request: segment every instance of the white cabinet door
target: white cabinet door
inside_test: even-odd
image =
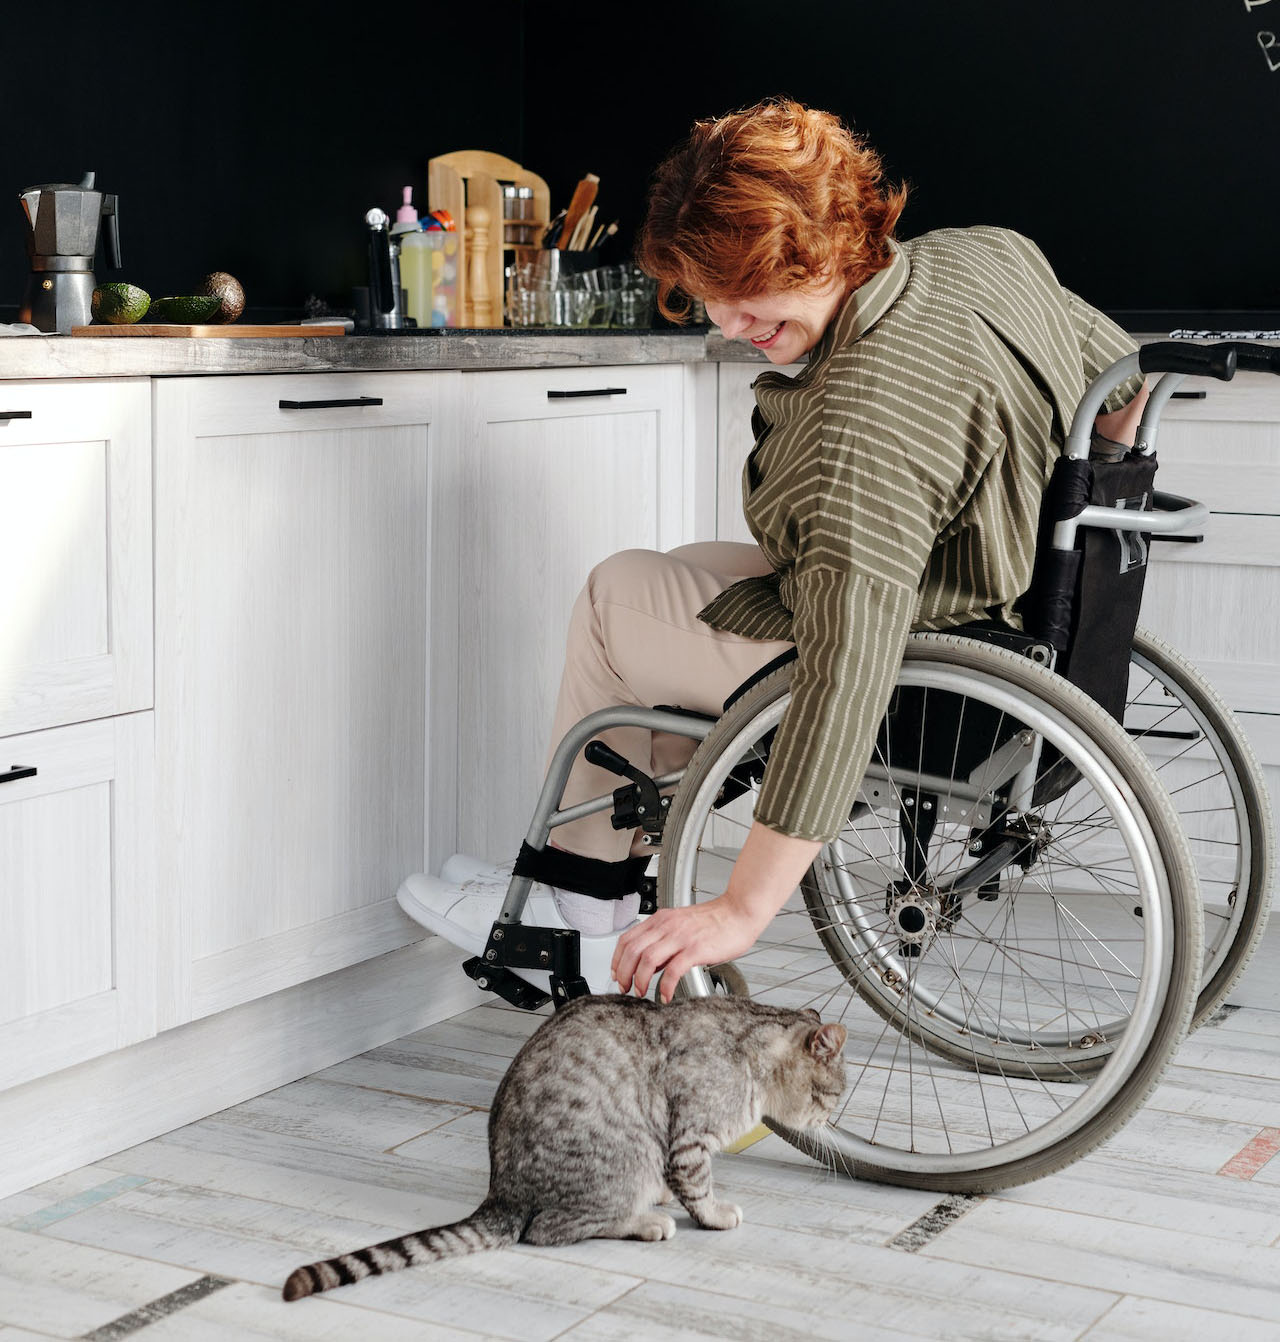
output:
[[[666,550],[695,539],[698,516],[694,435],[684,433],[686,371],[675,365],[470,373],[464,380],[467,430],[448,472],[447,496],[457,500],[452,520],[441,518],[436,540],[457,574],[456,639],[438,643],[442,664],[432,678],[443,691],[448,677],[456,677],[456,831],[450,848],[497,860],[513,859],[527,829],[542,778],[571,607],[592,566],[617,550],[635,547]],[[449,724],[439,721],[432,748],[449,736]]]
[[[147,1038],[155,1032],[155,942],[152,857],[153,761],[152,714],[138,713],[0,739],[0,976],[0,1090]]]
[[[1175,400],[1166,408],[1156,445],[1159,458],[1158,488],[1205,501],[1213,512],[1202,545],[1153,543],[1141,621],[1194,661],[1238,716],[1268,776],[1274,799],[1280,800],[1280,382],[1273,375],[1241,374],[1229,385],[1206,379],[1187,379],[1181,389],[1206,391],[1203,399]]]
[[[427,643],[429,616],[429,474],[457,373],[409,373],[195,378],[159,381],[155,400],[156,622],[158,865],[173,972],[161,985],[161,1025],[205,1015],[388,951],[422,935],[393,902],[399,881],[425,864]]]
[[[150,707],[152,678],[150,386],[147,379],[113,381],[0,382],[0,737]]]
[[[719,364],[719,387],[717,407],[717,539],[752,543],[753,539],[743,515],[741,481],[744,466],[754,444],[751,422],[755,401],[751,383],[770,367],[762,362],[723,362]],[[777,370],[793,377],[806,365],[792,364]]]

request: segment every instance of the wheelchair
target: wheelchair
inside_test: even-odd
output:
[[[1249,344],[1158,342],[1111,366],[1086,390],[1044,496],[1033,581],[1023,601],[1021,631],[989,623],[912,636],[870,762],[847,821],[751,951],[734,965],[691,970],[681,993],[743,992],[778,1005],[814,1008],[847,1027],[847,1089],[829,1125],[809,1132],[774,1130],[834,1172],[950,1192],[990,1191],[1040,1177],[1074,1161],[1121,1128],[1155,1086],[1187,1031],[1216,1012],[1259,941],[1266,919],[1275,849],[1264,777],[1231,713],[1188,661],[1136,625],[1149,543],[1196,538],[1209,513],[1204,505],[1153,489],[1160,412],[1186,374],[1230,380],[1238,369],[1280,373],[1280,350]],[[657,853],[657,873],[646,877],[641,911],[688,905],[721,894],[748,829],[774,734],[788,705],[794,652],[761,669],[732,695],[718,719],[672,707],[602,709],[579,722],[556,748],[509,891],[483,953],[464,967],[480,985],[526,1007],[547,1001],[526,979],[540,969],[558,1006],[584,990],[576,934],[520,923],[539,856],[554,826],[612,807],[616,828],[641,827]],[[1164,374],[1152,390],[1133,449],[1117,460],[1091,457],[1091,429],[1109,391],[1137,373]],[[700,743],[685,769],[653,779],[593,737],[618,724],[680,734]],[[578,751],[628,781],[611,795],[557,809]]]

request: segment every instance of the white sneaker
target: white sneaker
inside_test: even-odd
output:
[[[439,878],[419,873],[406,878],[396,894],[402,910],[412,919],[472,955],[483,954],[492,925],[498,917],[511,880],[512,864],[498,868],[462,854],[446,860]],[[611,975],[612,958],[621,930],[598,935],[579,933],[581,974],[593,994],[621,992]],[[551,887],[534,882],[521,921],[535,926],[568,929],[570,925],[561,916]],[[549,972],[532,969],[512,969],[513,973],[549,993]]]

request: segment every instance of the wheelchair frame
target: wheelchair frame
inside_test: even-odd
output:
[[[642,823],[662,791],[679,785],[684,769],[651,779],[593,739],[600,731],[628,725],[703,741],[717,719],[688,711],[619,705],[592,713],[573,726],[554,750],[525,841],[527,849],[542,852],[554,828],[612,807],[636,817],[636,807],[647,800],[637,816]],[[1151,392],[1135,439],[1134,452],[1147,457],[1154,453],[1160,415],[1185,375],[1211,376],[1229,382],[1237,370],[1280,372],[1280,350],[1236,342],[1207,345],[1159,341],[1110,365],[1085,391],[1064,444],[1062,457],[1078,461],[1088,461],[1094,422],[1111,390],[1139,373],[1163,373]],[[553,995],[558,1004],[587,991],[580,977],[574,937],[559,937],[548,958],[547,944],[540,941],[527,964],[504,929],[519,924],[534,879],[529,875],[514,875],[482,960],[468,961],[467,973],[499,993],[503,988],[495,970],[551,966]],[[1136,510],[1088,505],[1055,523],[1052,533],[1052,549],[1065,554],[1073,553],[1081,527],[1164,537],[1187,537],[1203,528],[1210,514],[1205,504],[1163,491],[1154,491],[1150,509]],[[593,751],[593,762],[633,780],[632,786],[558,810],[571,767],[580,751]],[[1011,809],[1027,808],[1041,756],[1038,740],[1027,758],[1019,761],[1012,784]],[[991,786],[1010,778],[988,775],[971,789],[974,802]],[[1034,659],[1054,666],[1056,650],[1035,641]],[[653,909],[652,890],[646,890],[642,909]],[[531,1005],[529,990],[520,989],[520,1005]],[[658,828],[650,817],[646,833]],[[866,776],[875,781],[874,765]]]

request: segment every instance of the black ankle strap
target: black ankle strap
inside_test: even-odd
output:
[[[524,876],[562,889],[604,900],[618,900],[638,891],[649,861],[647,854],[613,863],[590,858],[549,846],[542,850],[531,848],[527,842],[522,844],[514,869],[515,876]]]

